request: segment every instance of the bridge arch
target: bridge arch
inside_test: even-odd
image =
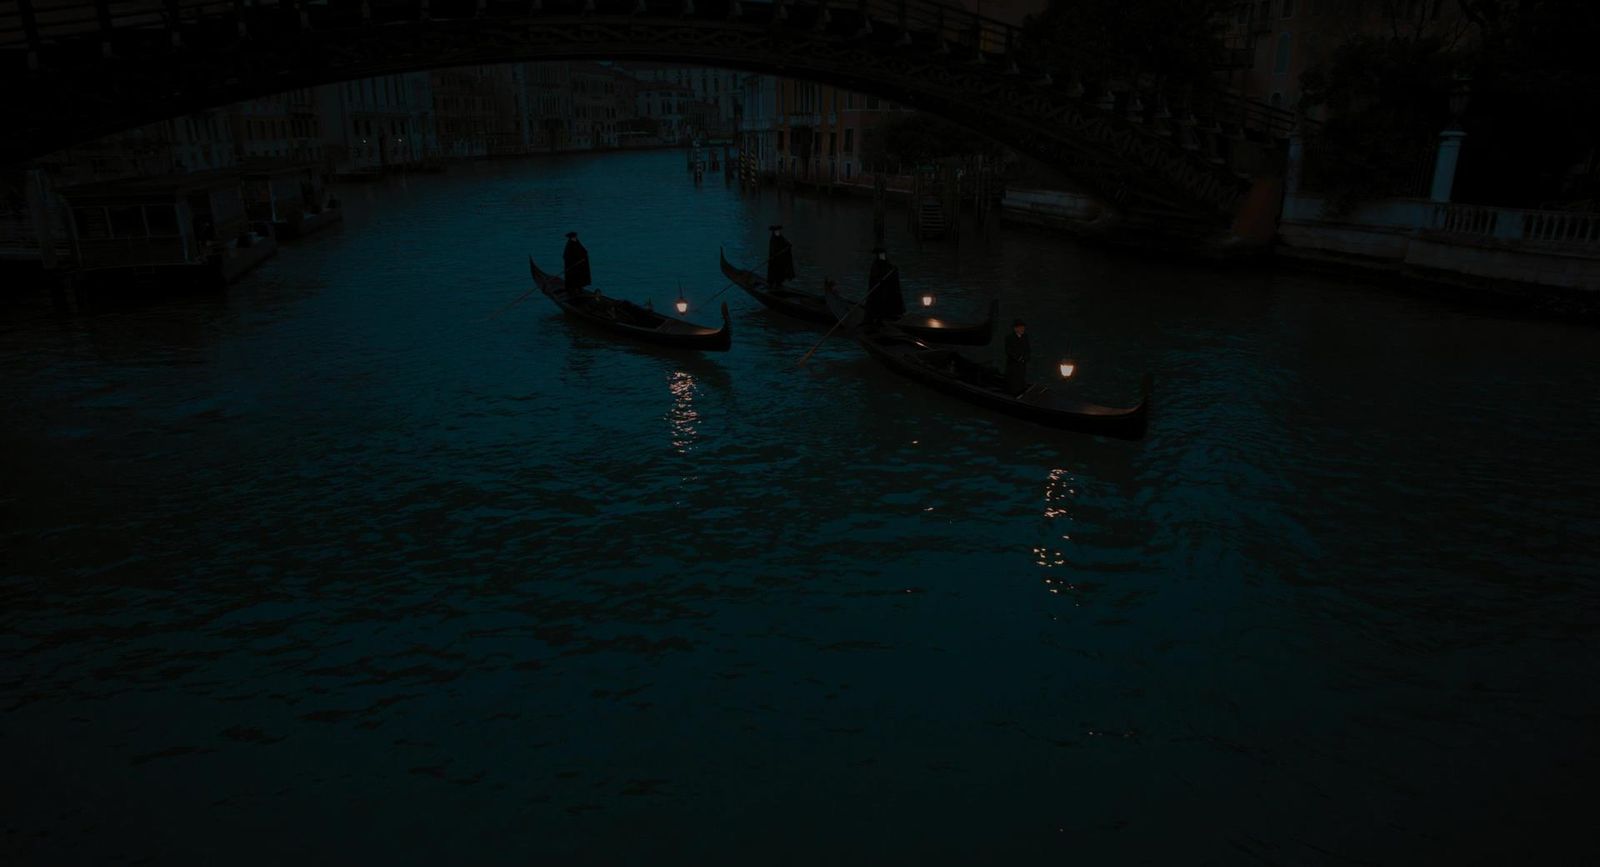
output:
[[[685,62],[822,82],[872,94],[964,124],[1020,152],[1048,162],[1132,224],[1188,234],[1222,231],[1235,219],[1252,175],[1270,170],[1272,136],[1287,134],[1288,116],[1224,103],[1173,119],[1155,105],[1139,113],[1113,112],[1016,59],[1021,37],[1013,27],[931,0],[81,0],[52,6],[58,18],[42,18],[31,0],[17,0],[18,13],[0,16],[0,49],[15,123],[0,136],[0,164],[22,160],[145,123],[293,89],[392,73],[489,63],[596,59]],[[1239,154],[1229,147],[1220,121],[1237,116],[1239,129],[1264,118],[1268,146]],[[60,9],[78,10],[78,18],[60,18]]]

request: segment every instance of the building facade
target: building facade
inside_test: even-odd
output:
[[[525,69],[531,145],[535,151],[556,151],[570,149],[572,145],[574,111],[571,81],[571,64],[564,62],[528,63]]]
[[[338,174],[366,174],[416,165],[438,154],[430,73],[421,72],[382,76],[323,87],[316,92],[324,147],[324,160],[329,169]]]
[[[584,63],[571,65],[570,74],[572,147],[585,150],[610,149],[619,147],[621,134],[635,114],[637,81],[619,69],[607,64]]]
[[[691,119],[686,123],[694,128],[680,130],[685,136],[728,137],[738,131],[746,74],[728,70],[687,66],[667,65],[663,66],[629,66],[629,73],[640,82],[640,87],[654,89],[660,93],[673,92],[687,95],[687,99],[679,98],[677,111],[680,127],[685,126],[684,116]],[[658,86],[673,85],[682,91]]]
[[[813,82],[778,79],[774,87],[774,135],[772,140],[775,162],[771,170],[783,175],[810,182],[849,182],[863,173],[899,171],[897,166],[866,166],[867,145],[882,124],[894,118],[906,116],[909,110],[891,101]]]
[[[528,107],[529,95],[525,64],[502,64],[494,66],[458,67],[430,72],[437,135],[442,155],[448,158],[466,158],[527,154],[533,145]]]
[[[229,121],[236,150],[236,157],[242,163],[282,162],[323,164],[324,160],[324,146],[316,92],[308,87],[228,106]]]

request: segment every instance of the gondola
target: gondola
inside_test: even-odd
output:
[[[530,257],[529,262],[532,277],[537,287],[567,314],[600,327],[644,341],[672,347],[708,351],[727,351],[731,344],[731,323],[726,302],[721,307],[723,324],[719,330],[667,316],[624,300],[603,296],[597,292],[568,290],[563,278],[542,272]]]
[[[837,320],[829,310],[826,298],[821,294],[783,288],[769,289],[766,280],[755,272],[738,268],[727,260],[724,252],[719,250],[722,272],[727,278],[769,308],[798,319],[831,326]],[[986,345],[991,341],[998,310],[998,299],[991,299],[986,319],[977,323],[961,324],[926,316],[903,316],[894,322],[895,326],[921,339],[936,343],[979,346]]]
[[[1140,401],[1131,408],[1107,407],[1075,400],[1048,385],[1035,384],[1019,396],[1008,391],[1003,373],[992,366],[967,358],[955,349],[932,346],[892,326],[877,328],[862,328],[863,310],[837,293],[828,294],[830,309],[843,322],[867,353],[892,370],[935,389],[968,402],[1046,426],[1125,439],[1138,439],[1144,435],[1147,425],[1152,376],[1144,375]]]

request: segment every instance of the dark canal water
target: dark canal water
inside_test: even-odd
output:
[[[794,370],[819,331],[779,320],[733,289],[734,350],[702,358],[626,346],[561,319],[541,296],[489,317],[528,287],[527,253],[557,271],[564,231],[581,231],[600,287],[666,308],[680,280],[702,319],[714,322],[718,243],[750,267],[764,260],[767,223],[788,224],[805,281],[830,273],[859,288],[870,257],[869,207],[691,183],[676,152],[469,165],[446,175],[344,190],[348,223],[292,247],[224,295],[67,314],[32,296],[6,302],[0,346],[4,483],[0,490],[0,751],[5,774],[0,860],[10,864],[895,864],[1530,864],[1597,854],[1588,797],[1598,776],[1600,343],[1594,330],[1518,321],[1303,274],[1215,271],[1106,252],[1015,228],[916,249],[895,215],[889,240],[912,293],[926,284],[958,318],[1001,287],[1004,316],[1027,316],[1040,354],[1073,353],[1090,399],[1131,401],[1144,370],[1158,378],[1151,434],[1137,444],[1061,434],[990,417],[899,381],[840,339]]]

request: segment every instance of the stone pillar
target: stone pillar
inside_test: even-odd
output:
[[[1434,203],[1449,203],[1451,197],[1462,140],[1465,136],[1465,132],[1458,129],[1448,129],[1441,132],[1437,152],[1430,197]]]
[[[44,171],[40,169],[31,169],[26,172],[26,185],[25,194],[41,255],[41,266],[48,271],[53,270],[57,267],[54,234],[55,227],[48,201],[47,183]]]
[[[1301,188],[1303,170],[1304,148],[1304,142],[1300,132],[1292,132],[1289,138],[1285,169],[1285,191],[1290,194],[1298,193]]]

